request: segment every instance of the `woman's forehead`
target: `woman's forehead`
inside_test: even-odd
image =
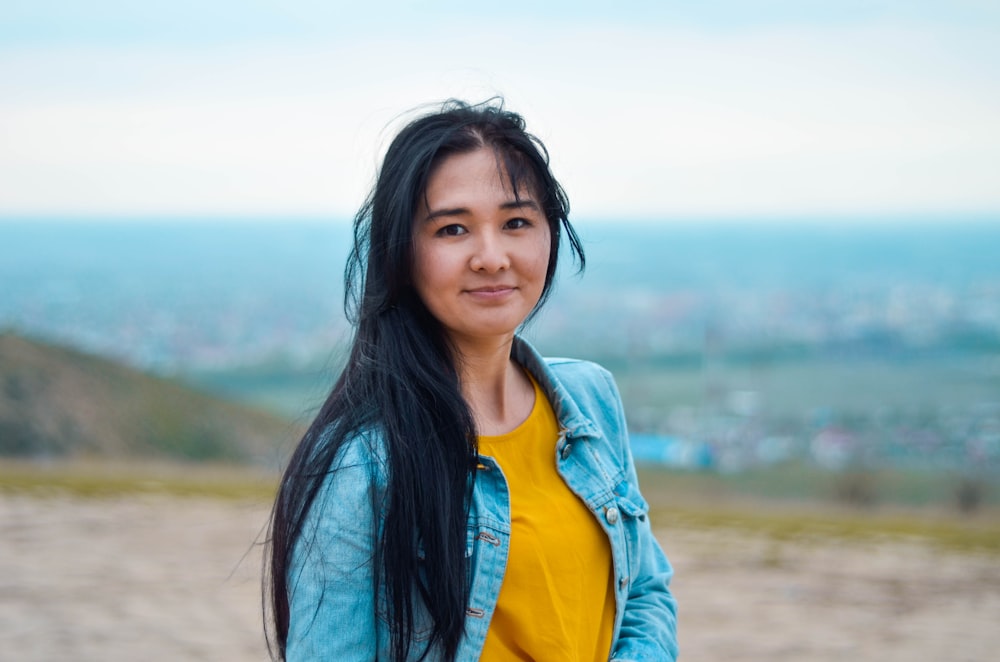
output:
[[[531,166],[529,159],[523,154],[516,150],[493,145],[487,145],[471,151],[447,154],[433,161],[425,183],[422,199],[425,204],[429,189],[439,181],[443,170],[455,170],[445,165],[460,162],[459,169],[470,163],[478,163],[483,177],[489,177],[492,181],[497,182],[517,200],[532,199],[539,201],[543,197],[538,175]],[[492,161],[492,169],[488,168],[486,156]]]

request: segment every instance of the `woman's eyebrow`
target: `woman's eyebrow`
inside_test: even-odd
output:
[[[470,212],[468,208],[460,207],[456,208],[448,208],[432,211],[425,217],[424,221],[427,222],[434,220],[440,217],[448,217],[468,215]]]
[[[457,207],[455,208],[445,208],[429,212],[424,219],[426,223],[442,217],[454,217],[468,215],[472,212],[467,207]],[[540,207],[533,199],[521,199],[519,200],[511,200],[500,204],[498,208],[502,210],[523,209],[529,209],[537,211],[541,211]]]
[[[527,198],[529,199],[520,199],[507,202],[501,204],[499,208],[505,210],[512,209],[519,209],[528,208],[536,211],[540,211],[540,207],[533,199]]]

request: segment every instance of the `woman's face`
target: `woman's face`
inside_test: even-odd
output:
[[[413,281],[418,295],[460,348],[493,340],[508,341],[537,303],[542,293],[549,259],[551,238],[549,225],[535,193],[525,188],[514,194],[493,149],[482,148],[474,152],[452,155],[439,164],[429,178],[424,203],[417,208],[413,230],[414,264]]]

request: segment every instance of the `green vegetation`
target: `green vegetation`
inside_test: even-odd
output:
[[[883,540],[913,540],[957,551],[1000,554],[1000,499],[994,491],[988,504],[981,504],[975,514],[962,513],[958,490],[962,480],[942,474],[895,472],[866,473],[863,477],[878,494],[874,500],[864,503],[842,499],[838,494],[842,481],[855,479],[858,474],[831,472],[797,467],[778,467],[728,475],[681,472],[658,469],[641,469],[639,478],[644,493],[651,506],[651,518],[658,527],[722,528],[764,535],[779,541],[817,542],[827,539],[838,539],[847,542],[877,542]]]
[[[175,381],[147,375],[105,359],[27,339],[10,333],[0,333],[0,456],[31,458],[160,458],[187,461],[238,462],[277,466],[286,447],[301,433],[299,427],[278,416],[200,392]]]
[[[82,498],[110,498],[139,495],[152,495],[176,497],[205,497],[269,502],[274,496],[277,480],[273,473],[231,465],[155,463],[89,462],[75,462],[65,461],[42,463],[8,460],[0,462],[0,494],[28,494],[34,496],[51,496],[58,495]]]
[[[738,503],[747,500],[761,500],[778,503],[829,504],[862,509],[893,508],[925,509],[934,508],[959,512],[971,512],[977,509],[1000,508],[1000,486],[985,479],[974,479],[941,471],[861,470],[837,472],[796,464],[785,464],[729,474],[679,471],[659,468],[639,467],[640,482],[648,500],[664,504],[702,502],[719,504]],[[969,508],[962,503],[969,489],[976,489],[976,508]]]
[[[726,529],[768,537],[778,542],[820,543],[831,540],[853,543],[872,543],[892,541],[916,542],[958,552],[1000,555],[1000,521],[995,515],[972,519],[952,519],[940,513],[897,511],[874,513],[831,509],[767,508],[757,504],[757,508],[712,506],[653,507],[650,516],[658,530],[679,527],[706,529]]]

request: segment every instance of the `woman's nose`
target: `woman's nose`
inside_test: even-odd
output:
[[[470,265],[473,270],[489,272],[490,273],[504,270],[510,267],[510,261],[508,251],[502,238],[491,233],[484,233],[476,244],[476,249],[470,261]]]

